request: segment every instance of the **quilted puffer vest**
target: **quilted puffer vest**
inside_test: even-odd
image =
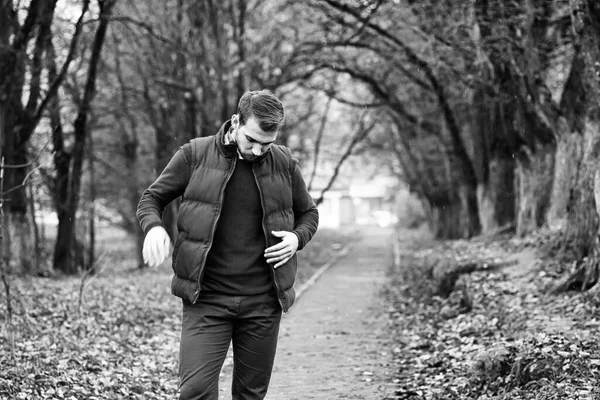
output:
[[[173,248],[173,263],[174,275],[171,288],[173,294],[194,303],[198,300],[206,258],[211,247],[215,230],[219,219],[225,187],[234,170],[237,160],[237,152],[235,146],[223,146],[221,135],[191,140],[192,155],[190,162],[190,178],[180,206],[177,224],[179,232]],[[281,241],[269,233],[274,230],[293,231],[295,221],[293,212],[292,185],[292,170],[293,166],[291,152],[283,146],[273,145],[268,152],[253,164],[253,172],[259,190],[263,213],[262,223],[267,248]],[[286,312],[294,302],[295,294],[293,287],[297,268],[297,258],[295,254],[288,262],[276,269],[270,266],[274,284],[277,291],[282,310]]]

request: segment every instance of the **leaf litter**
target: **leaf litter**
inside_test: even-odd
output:
[[[489,400],[532,399],[591,400],[600,399],[600,345],[596,339],[599,317],[600,298],[596,292],[571,292],[553,295],[547,293],[568,268],[562,260],[545,255],[541,245],[552,239],[549,233],[517,238],[506,235],[493,238],[439,242],[419,236],[413,232],[400,232],[397,246],[399,263],[390,269],[389,282],[383,293],[388,305],[389,331],[394,344],[392,348],[395,391],[387,400],[439,400],[468,399]],[[478,266],[469,273],[459,274],[449,294],[441,290],[444,274],[434,270],[455,270],[466,263]]]

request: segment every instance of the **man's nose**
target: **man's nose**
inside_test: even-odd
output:
[[[256,156],[260,156],[262,153],[262,146],[257,144],[252,147],[252,153]]]

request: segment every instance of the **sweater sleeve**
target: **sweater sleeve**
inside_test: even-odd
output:
[[[162,215],[165,208],[175,199],[183,195],[189,181],[189,155],[192,151],[189,143],[180,148],[170,161],[157,179],[143,193],[139,202],[136,215],[145,234],[147,234],[152,227],[162,225]]]
[[[292,176],[293,194],[293,210],[295,217],[295,224],[293,232],[299,237],[298,250],[304,248],[316,232],[319,220],[318,210],[313,200],[308,191],[300,169],[297,160],[294,160],[294,168]]]

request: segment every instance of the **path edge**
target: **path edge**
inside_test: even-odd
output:
[[[296,290],[295,302],[299,300],[299,299],[310,287],[314,285],[321,275],[325,272],[332,266],[338,262],[339,260],[347,255],[350,244],[346,244],[342,249],[334,254],[330,260],[323,265],[316,271],[311,275],[311,277]]]

